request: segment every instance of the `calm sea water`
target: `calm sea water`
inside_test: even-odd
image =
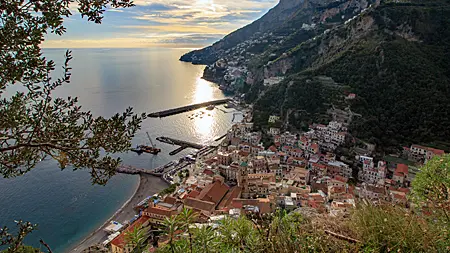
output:
[[[201,79],[203,67],[177,61],[179,57],[188,50],[174,49],[78,49],[73,51],[73,59],[70,64],[73,68],[71,83],[62,87],[56,92],[55,96],[77,96],[84,109],[92,111],[94,115],[110,116],[130,106],[137,112],[152,112],[183,105],[215,99],[223,98],[224,94],[213,84]],[[117,175],[105,186],[91,186],[88,171],[60,171],[54,161],[45,161],[30,173],[22,177],[13,179],[0,179],[0,226],[14,227],[14,220],[22,219],[39,224],[39,229],[31,234],[25,242],[39,247],[39,238],[44,239],[52,248],[54,252],[63,252],[81,240],[101,225],[132,195],[138,182],[137,176]],[[192,112],[161,119],[149,119],[143,123],[142,130],[133,141],[135,145],[147,143],[146,130],[154,138],[161,136],[169,136],[202,143],[209,143],[229,129],[233,115],[215,109],[210,117],[188,119]],[[174,157],[168,155],[175,147],[158,143],[163,152],[156,156],[129,153],[120,155],[127,164],[143,168],[153,168],[188,154],[193,151],[186,150]],[[57,66],[61,65],[65,50],[45,49],[45,55],[56,62]]]

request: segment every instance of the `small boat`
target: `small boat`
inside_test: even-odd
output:
[[[214,110],[215,108],[215,106],[213,105],[208,105],[210,106],[206,107],[206,110]]]
[[[147,153],[151,154],[156,155],[161,152],[161,149],[155,147],[148,132],[147,131],[147,136],[152,146],[142,145],[138,146],[137,148],[132,150],[134,152],[139,153],[137,154]]]
[[[161,149],[152,147],[150,146],[140,145],[142,146],[139,146],[142,151],[143,152],[155,155],[161,152]]]
[[[139,155],[141,155],[144,151],[138,146],[135,148],[131,148],[130,151],[137,153]]]
[[[208,116],[211,116],[211,114],[208,114]]]

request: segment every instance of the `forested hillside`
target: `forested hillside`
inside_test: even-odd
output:
[[[386,146],[396,146],[413,142],[429,143],[438,140],[450,140],[450,54],[450,10],[449,1],[417,1],[406,3],[397,3],[386,1],[379,6],[362,13],[345,25],[335,27],[331,31],[288,50],[286,54],[269,67],[274,72],[277,65],[292,64],[284,83],[264,91],[264,95],[256,102],[255,108],[260,112],[259,122],[263,123],[267,115],[277,113],[286,116],[288,109],[305,110],[308,117],[300,116],[290,122],[293,126],[302,127],[319,118],[317,114],[322,113],[336,102],[334,95],[339,92],[343,95],[349,92],[357,94],[357,99],[348,105],[356,113],[362,116],[353,122],[351,129],[355,136]],[[313,80],[320,75],[330,77],[338,84],[339,89]],[[282,92],[287,86],[290,91]]]

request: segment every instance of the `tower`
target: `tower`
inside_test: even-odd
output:
[[[244,162],[242,162],[239,168],[239,172],[237,180],[238,184],[238,186],[242,188],[242,194],[243,198],[248,198],[249,194],[248,185],[248,164]]]

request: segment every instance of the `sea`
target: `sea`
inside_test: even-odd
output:
[[[69,63],[73,69],[70,83],[55,90],[54,97],[78,97],[83,109],[91,111],[95,116],[109,117],[132,106],[137,113],[149,113],[194,103],[224,98],[225,94],[213,83],[201,79],[204,66],[194,65],[178,61],[181,55],[189,51],[189,49],[149,48],[145,49],[72,49],[73,60]],[[88,170],[73,171],[72,167],[61,171],[55,161],[45,160],[29,173],[21,177],[8,179],[0,178],[0,227],[7,226],[14,232],[16,220],[23,220],[38,224],[38,229],[26,238],[25,243],[43,249],[39,242],[41,238],[52,247],[53,252],[66,252],[103,224],[108,219],[131,197],[138,184],[138,176],[126,175],[116,175],[104,186],[92,185]],[[167,136],[209,145],[217,137],[226,133],[233,123],[233,109],[226,109],[222,107],[205,113],[203,117],[189,118],[198,111],[185,113],[161,119],[148,119],[143,122],[141,130],[133,140],[133,145],[148,144],[147,131],[162,152],[156,156],[144,154],[140,156],[131,152],[118,155],[124,160],[124,164],[151,169],[190,154],[193,150],[188,149],[172,157],[168,153],[177,147],[156,142],[155,137]],[[61,76],[60,66],[64,63],[65,49],[44,49],[44,55],[49,59],[54,60],[57,68],[52,76],[56,78]],[[161,190],[168,186],[155,177],[155,182]]]

